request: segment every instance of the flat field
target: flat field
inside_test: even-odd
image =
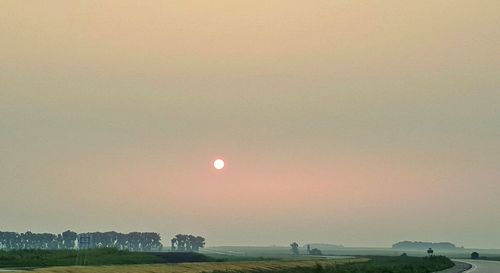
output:
[[[213,257],[230,260],[231,256],[256,258],[254,257],[275,258],[287,258],[291,255],[290,247],[278,246],[257,247],[245,246],[216,246],[207,248],[202,250],[203,253]],[[352,247],[346,247],[324,244],[320,245],[311,243],[311,247],[316,247],[320,249],[324,255],[335,256],[398,256],[406,252],[410,256],[422,257],[427,256],[427,249],[418,250],[412,249],[405,250],[388,248]],[[435,255],[444,255],[451,258],[469,258],[473,251],[479,252],[481,257],[490,257],[496,259],[492,257],[500,257],[500,249],[458,249],[456,250],[435,250]],[[301,254],[306,254],[306,248],[302,246],[298,249]]]
[[[197,273],[219,271],[224,271],[233,272],[238,271],[243,272],[254,271],[283,270],[300,267],[308,267],[312,268],[320,265],[324,267],[349,263],[367,262],[369,259],[359,258],[354,259],[324,260],[304,260],[282,261],[263,261],[241,262],[215,262],[193,263],[171,264],[132,265],[100,266],[80,266],[58,267],[41,268],[29,272],[42,273],[119,273]]]

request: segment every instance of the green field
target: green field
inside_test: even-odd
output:
[[[215,254],[231,256],[250,257],[281,258],[290,256],[290,247],[280,246],[257,247],[243,246],[217,246],[204,249],[202,252],[211,256]],[[330,245],[322,245],[316,246],[312,243],[312,247],[318,247],[325,255],[344,256],[398,256],[406,252],[410,256],[422,257],[427,255],[426,250],[428,249],[416,250],[403,250],[388,248],[351,247],[346,247]],[[494,249],[487,249],[483,250],[473,249],[465,249],[449,250],[443,251],[436,249],[435,252],[436,255],[443,255],[452,258],[469,258],[471,253],[474,251],[478,251],[481,256],[490,257],[500,257],[500,250]],[[306,254],[306,247],[300,247],[299,250],[301,254]]]
[[[89,266],[53,267],[36,269],[31,272],[40,273],[148,273],[427,273],[442,270],[454,265],[448,258],[439,256],[429,258],[407,257],[382,257],[376,256],[374,257],[332,260],[333,259],[313,260],[282,260],[268,261],[226,262],[185,263],[175,264],[125,265],[101,266]]]
[[[37,269],[30,272],[41,273],[122,273],[188,273],[231,272],[239,273],[248,272],[285,272],[289,270],[293,270],[299,268],[314,268],[318,266],[325,268],[337,265],[358,263],[359,262],[367,262],[368,259],[360,259],[330,260],[325,260],[319,261],[309,260],[297,261],[299,260],[285,261],[264,261],[230,262],[216,262],[194,263],[169,264],[131,265],[97,266],[88,266],[54,267]]]
[[[104,248],[81,251],[71,250],[28,250],[0,251],[0,267],[7,268],[29,268],[34,272],[47,273],[78,272],[115,273],[119,272],[142,273],[271,273],[348,273],[352,272],[361,273],[424,273],[437,271],[453,266],[452,262],[444,256],[426,257],[391,256],[338,257],[330,256],[314,256],[304,255],[292,256],[286,248],[248,248],[239,250],[223,251],[205,250],[205,254],[189,252],[159,252],[155,253],[122,251],[115,249]]]
[[[87,265],[110,265],[133,264],[177,263],[184,262],[204,262],[217,261],[217,259],[202,254],[190,252],[188,253],[170,252],[156,253],[123,251],[111,248],[101,248],[82,251],[70,250],[22,250],[0,251],[0,268],[14,268],[21,267],[25,268],[34,267],[62,266]]]

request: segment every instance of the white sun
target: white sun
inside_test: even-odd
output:
[[[219,170],[223,169],[225,164],[223,160],[221,159],[216,159],[213,164],[215,168],[215,169]]]

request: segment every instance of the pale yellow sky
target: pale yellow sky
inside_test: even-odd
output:
[[[100,230],[149,230],[161,232],[167,238],[179,232],[203,234],[210,244],[284,245],[291,241],[326,242],[360,246],[388,246],[399,240],[450,241],[470,247],[500,248],[500,181],[500,116],[497,109],[500,104],[500,1],[88,1],[4,1],[0,3],[0,230],[59,232],[69,228],[77,231]],[[222,173],[211,169],[212,159],[223,155],[227,165]]]

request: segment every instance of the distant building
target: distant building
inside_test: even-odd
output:
[[[322,251],[321,250],[317,248],[314,248],[310,250],[309,254],[312,255],[322,255]]]

